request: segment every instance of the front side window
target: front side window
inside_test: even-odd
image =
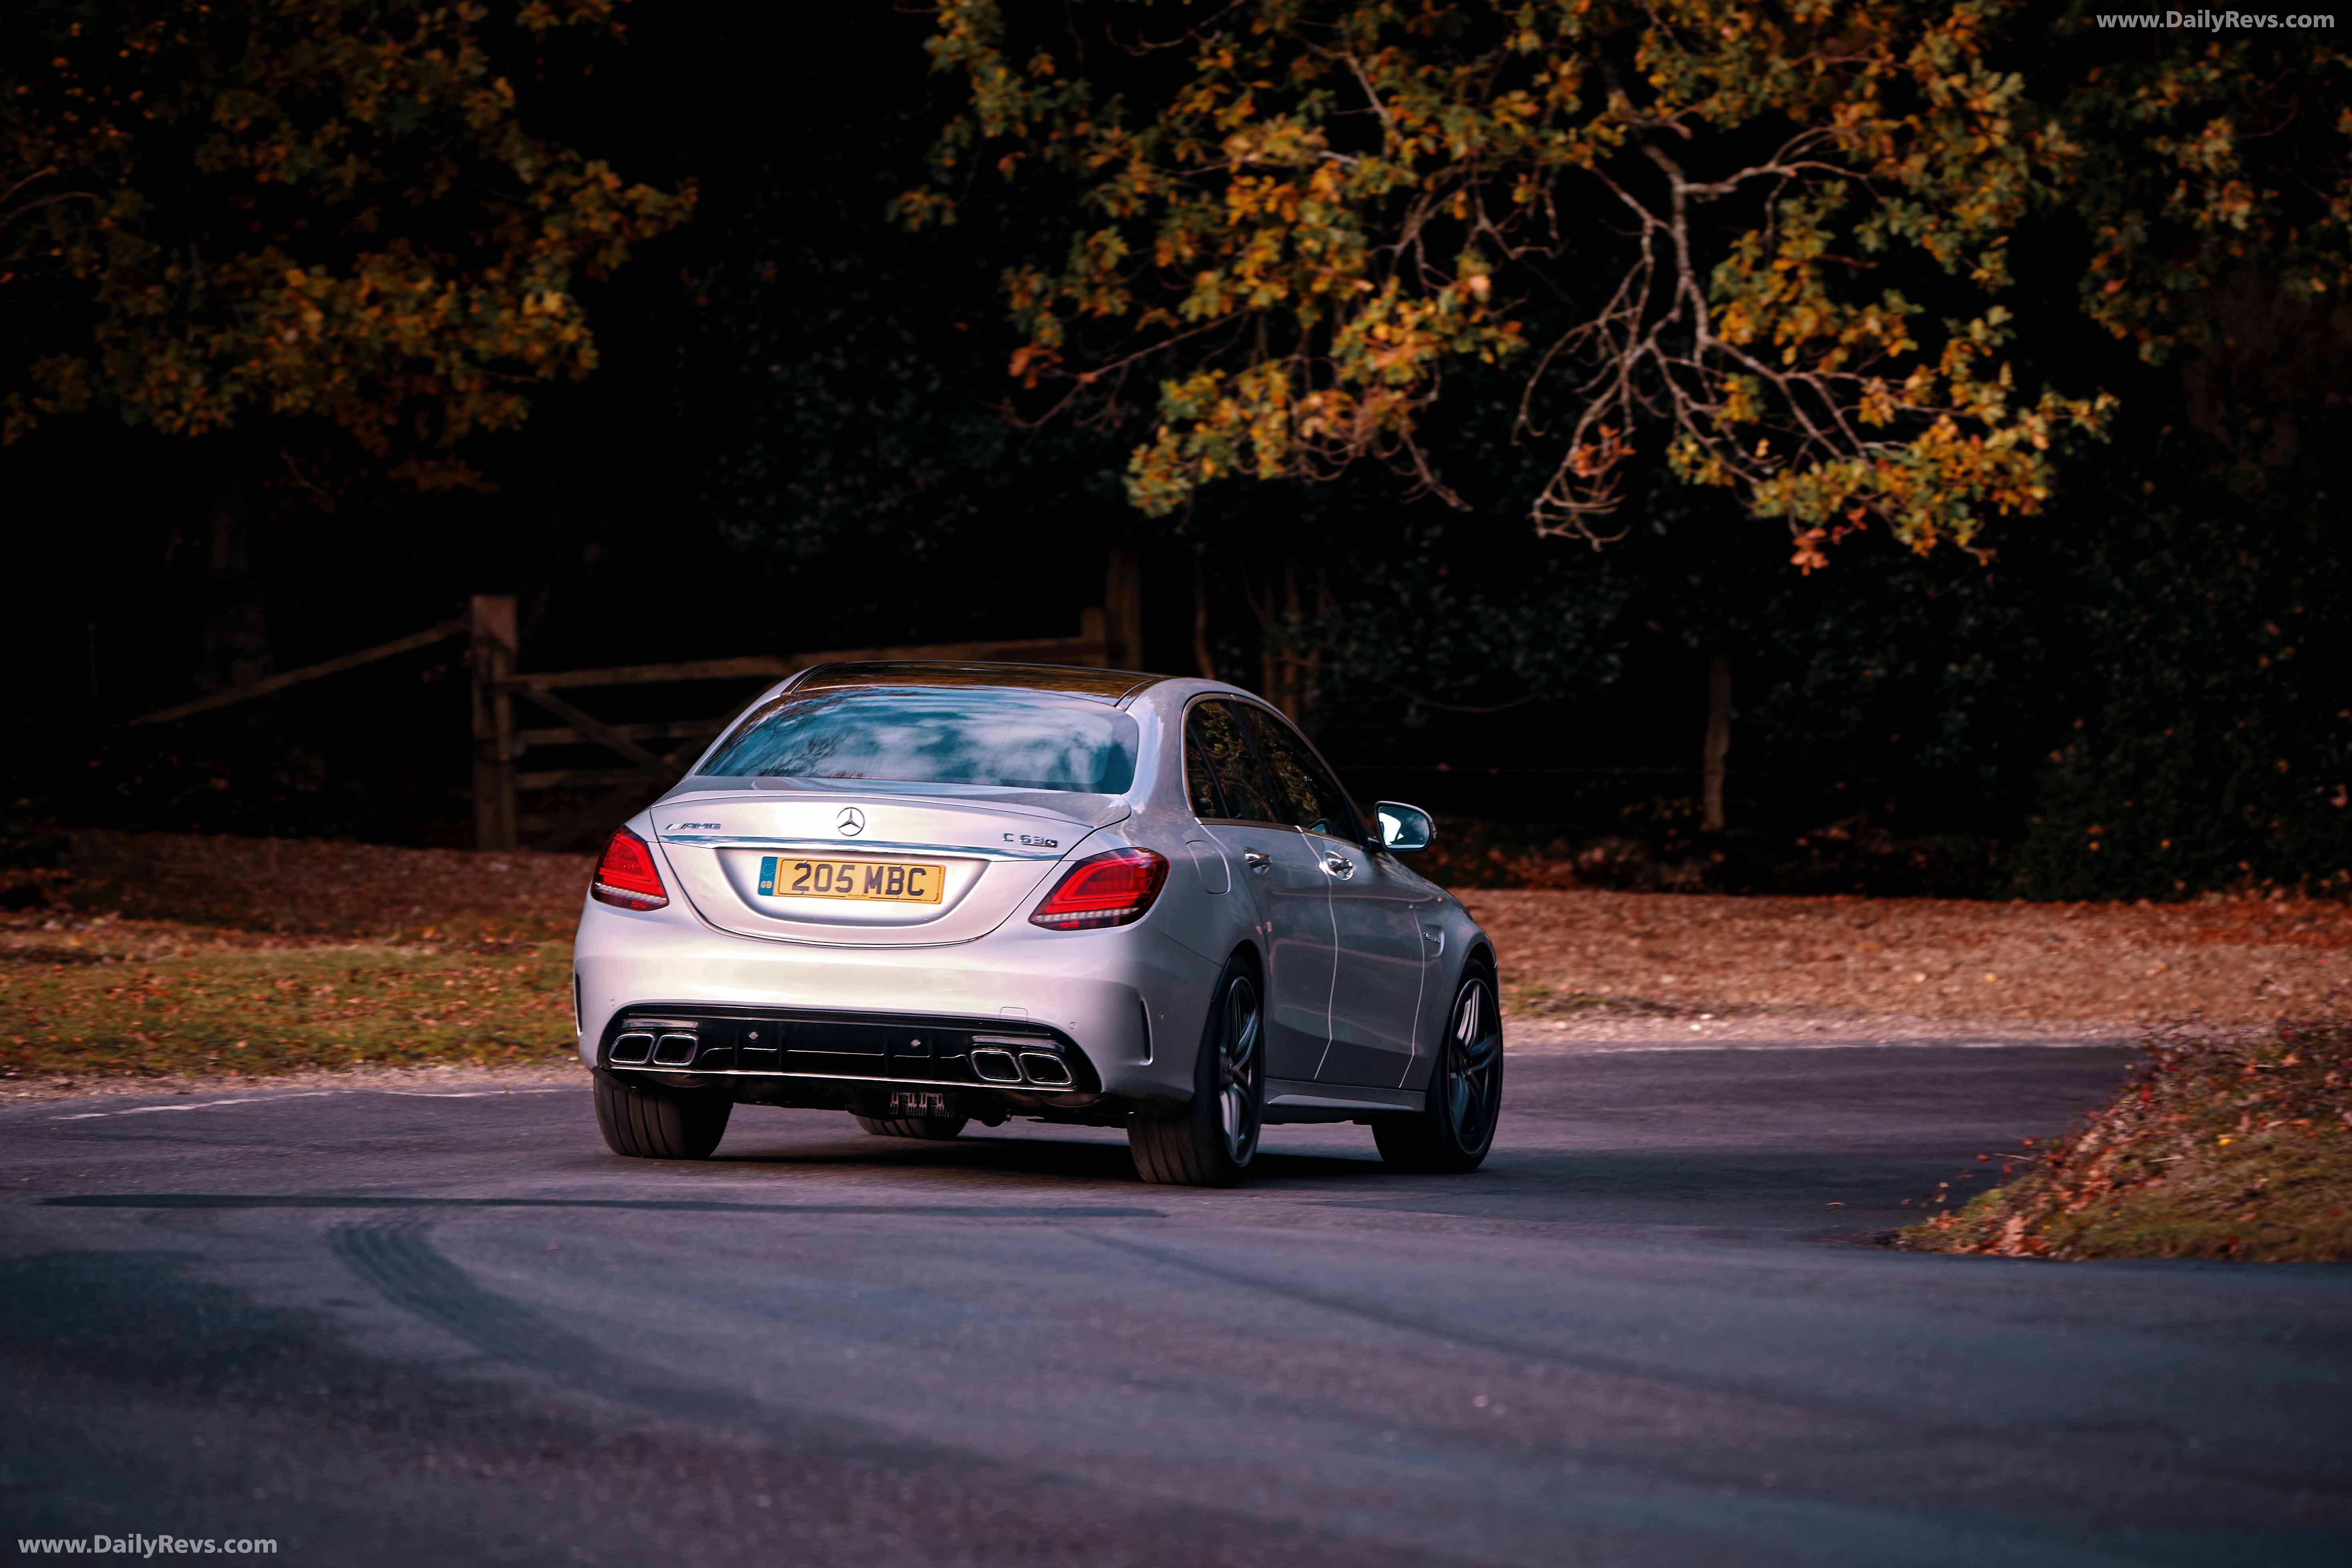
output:
[[[1354,810],[1331,776],[1303,741],[1281,720],[1264,708],[1243,706],[1249,727],[1272,779],[1286,821],[1307,831],[1351,841],[1359,837]]]
[[[697,771],[707,776],[852,779],[1119,794],[1133,785],[1139,730],[1131,716],[1080,698],[1020,690],[932,687],[855,687],[804,695],[782,694],[745,717]]]
[[[1236,821],[1280,823],[1288,819],[1273,805],[1258,761],[1233,704],[1211,699],[1195,704],[1187,718],[1187,783],[1198,815]],[[1213,783],[1215,792],[1207,797],[1213,808],[1202,810],[1202,795],[1195,779]],[[1222,809],[1213,809],[1218,795],[1222,795]]]

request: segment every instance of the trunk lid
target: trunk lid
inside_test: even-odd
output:
[[[703,918],[722,930],[751,937],[860,946],[939,945],[972,940],[996,928],[1041,885],[1081,839],[1129,813],[1120,797],[932,785],[908,790],[865,780],[691,779],[651,808],[654,830],[683,894]],[[805,868],[824,864],[821,879],[845,862],[861,877],[877,878],[891,866],[936,866],[938,902],[908,903],[830,896],[814,891]]]

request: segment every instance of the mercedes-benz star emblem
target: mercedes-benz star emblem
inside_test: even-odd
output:
[[[866,817],[861,810],[853,806],[844,808],[837,818],[837,829],[843,835],[856,835],[861,833],[866,825]]]

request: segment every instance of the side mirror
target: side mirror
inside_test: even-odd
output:
[[[1434,823],[1430,814],[1418,807],[1393,801],[1380,801],[1375,804],[1375,813],[1382,847],[1397,855],[1410,855],[1429,847],[1434,837]]]

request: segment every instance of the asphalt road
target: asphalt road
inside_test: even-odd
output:
[[[2352,1269],[1936,1260],[1868,1244],[1980,1153],[2054,1130],[2116,1083],[2127,1054],[2112,1047],[1513,1050],[1501,1145],[1482,1174],[1444,1179],[1389,1174],[1360,1128],[1275,1130],[1253,1185],[1231,1194],[1140,1186],[1117,1137],[1019,1124],[940,1146],[872,1140],[841,1116],[744,1108],[711,1164],[627,1163],[603,1150],[583,1087],[459,1098],[356,1090],[17,1104],[0,1113],[0,1532],[273,1537],[280,1562],[921,1563],[2340,1563],[2352,1559]]]

